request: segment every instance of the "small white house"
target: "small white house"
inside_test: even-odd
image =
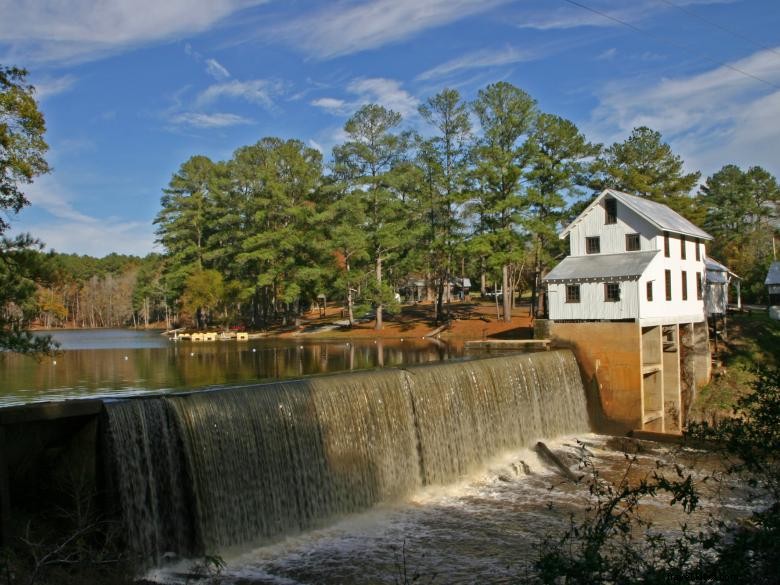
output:
[[[644,326],[702,322],[705,318],[704,303],[705,241],[712,240],[711,236],[666,206],[646,199],[609,189],[602,192],[560,235],[561,239],[569,237],[570,254],[544,278],[548,289],[549,320],[559,322],[606,321],[635,321]]]
[[[729,289],[732,282],[735,282],[737,307],[741,308],[741,278],[731,271],[725,266],[711,258],[705,258],[706,273],[705,302],[705,311],[708,316],[725,315],[728,309],[729,295]]]

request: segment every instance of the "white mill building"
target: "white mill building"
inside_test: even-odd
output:
[[[711,236],[666,206],[607,188],[560,234],[561,239],[569,237],[570,254],[544,278],[547,286],[550,335],[556,344],[572,346],[600,401],[601,410],[609,421],[623,428],[670,432],[680,432],[697,384],[706,383],[710,370],[704,303],[705,241],[713,240]]]

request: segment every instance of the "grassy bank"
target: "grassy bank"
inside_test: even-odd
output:
[[[720,419],[731,414],[738,399],[749,391],[759,372],[780,367],[780,322],[771,320],[766,312],[752,312],[729,315],[727,322],[725,339],[719,337],[713,357],[717,365],[714,369],[712,381],[701,389],[691,411],[691,417],[696,421],[712,421]]]

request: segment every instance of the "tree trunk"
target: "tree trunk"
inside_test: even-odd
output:
[[[444,295],[444,280],[440,278],[437,288],[437,293],[435,301],[435,321],[437,324],[444,320],[443,299]]]
[[[351,284],[351,279],[349,278],[350,268],[349,262],[346,263],[347,281],[347,299],[348,319],[350,329],[354,326],[353,294],[353,290]]]
[[[505,323],[511,322],[511,300],[510,296],[511,292],[509,289],[509,274],[508,265],[505,264],[502,268],[502,280],[503,302],[503,313],[504,311],[503,319]]]
[[[376,276],[378,293],[380,294],[380,299],[376,306],[376,315],[375,330],[382,330],[383,326],[382,317],[383,305],[381,301],[382,270],[382,260],[381,255],[377,255],[376,266]]]

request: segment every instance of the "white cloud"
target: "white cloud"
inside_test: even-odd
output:
[[[207,73],[213,77],[218,80],[226,79],[230,77],[230,73],[224,66],[214,59],[206,59],[206,69]]]
[[[708,174],[731,162],[746,165],[759,164],[776,174],[780,173],[780,162],[775,154],[780,150],[780,126],[776,122],[780,117],[780,61],[773,49],[757,52],[746,58],[687,78],[666,78],[655,84],[615,83],[607,85],[599,97],[600,103],[593,113],[591,121],[593,134],[606,141],[621,140],[636,126],[646,125],[661,132],[679,152],[692,168],[697,168]],[[741,73],[737,70],[766,80],[771,86]]]
[[[286,40],[315,59],[326,59],[376,48],[409,38],[425,30],[445,25],[473,15],[485,12],[508,0],[372,0],[367,2],[359,3],[341,1],[331,3],[316,13],[302,17],[288,24],[263,32],[267,35]]]
[[[196,100],[196,106],[201,107],[213,103],[222,98],[229,98],[242,99],[248,102],[258,104],[268,109],[274,106],[273,98],[283,92],[283,86],[281,82],[270,80],[259,79],[245,81],[233,80],[211,85],[199,94]]]
[[[170,116],[169,121],[175,125],[199,128],[220,128],[239,125],[244,125],[254,123],[251,119],[246,118],[242,116],[230,113],[211,113],[189,112],[183,112]]]
[[[121,254],[144,256],[153,251],[155,235],[151,221],[121,221],[115,218],[93,222],[67,221],[47,221],[25,222],[23,231],[14,229],[12,233],[28,232],[45,244],[46,249],[53,249],[58,252],[84,254],[96,257],[102,257],[114,252]]]
[[[78,210],[72,201],[76,198],[68,194],[59,186],[54,177],[49,175],[38,179],[31,185],[24,188],[33,209],[49,215],[48,219],[28,220],[26,211],[22,211],[12,225],[11,235],[24,232],[28,232],[43,242],[47,249],[54,249],[60,252],[86,254],[101,257],[111,252],[141,255],[149,253],[154,247],[154,229],[151,221],[124,221],[114,217],[102,218],[91,216]]]
[[[530,52],[510,46],[500,49],[490,49],[480,50],[466,54],[441,64],[426,71],[417,76],[418,81],[444,77],[463,70],[509,65],[520,62],[533,60],[535,56]]]
[[[64,75],[64,76],[52,78],[42,78],[35,81],[34,84],[36,91],[36,97],[40,100],[44,100],[48,98],[68,91],[73,88],[77,80],[75,76],[71,75]]]
[[[419,100],[400,87],[401,83],[396,80],[384,78],[366,78],[352,81],[347,87],[348,91],[358,96],[358,100],[361,104],[376,103],[395,111],[405,116],[415,113],[419,104]]]
[[[313,106],[321,108],[332,113],[339,114],[348,113],[348,110],[351,106],[341,99],[327,97],[316,99],[309,103]]]
[[[308,145],[323,154],[325,154],[325,151],[323,146],[319,143],[313,139],[309,139],[308,141]]]
[[[334,115],[348,115],[366,104],[375,103],[397,112],[406,117],[416,114],[419,103],[418,99],[402,88],[400,81],[384,78],[360,78],[351,81],[346,88],[347,92],[356,96],[354,100],[345,100],[329,97],[317,98],[310,103],[314,106],[319,107]]]
[[[0,42],[8,46],[8,54],[3,58],[18,61],[82,61],[96,58],[128,48],[175,38],[205,30],[240,10],[267,1],[263,0],[119,0],[100,2],[89,0],[0,0]]]

